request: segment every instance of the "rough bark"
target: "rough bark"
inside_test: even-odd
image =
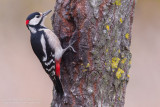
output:
[[[74,47],[77,52],[76,54],[71,51],[67,51],[62,59],[61,66],[61,80],[65,93],[63,99],[57,98],[55,90],[53,93],[53,100],[51,106],[54,107],[123,107],[125,102],[125,96],[127,84],[129,79],[129,74],[128,76],[131,60],[130,46],[131,42],[131,30],[133,21],[133,17],[135,5],[135,0],[57,0],[56,2],[55,11],[52,18],[52,23],[54,30],[55,34],[59,37],[62,43],[63,49],[67,46],[69,41],[77,40]]]

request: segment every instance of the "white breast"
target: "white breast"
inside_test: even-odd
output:
[[[48,29],[44,29],[44,33],[45,32],[48,39],[49,44],[51,48],[55,51],[55,59],[58,60],[62,57],[63,51],[63,50],[61,46],[60,42],[58,38],[52,31]]]

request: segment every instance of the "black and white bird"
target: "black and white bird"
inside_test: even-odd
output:
[[[26,25],[29,30],[31,34],[31,45],[34,52],[40,61],[44,69],[49,76],[53,82],[57,93],[57,95],[61,95],[62,96],[64,92],[63,91],[62,85],[59,79],[60,77],[60,64],[62,56],[66,50],[70,48],[75,52],[75,51],[71,45],[75,42],[72,42],[67,48],[63,49],[61,46],[61,44],[57,36],[49,29],[44,26],[44,20],[46,16],[47,15],[52,11],[50,10],[48,11],[43,13],[37,12],[35,12],[29,15],[26,20]]]

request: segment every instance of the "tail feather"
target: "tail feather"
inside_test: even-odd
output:
[[[55,89],[57,93],[57,95],[62,97],[64,93],[61,82],[60,81],[58,76],[54,75],[53,77],[53,81]]]

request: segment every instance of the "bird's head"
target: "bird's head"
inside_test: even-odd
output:
[[[35,12],[29,15],[26,20],[26,25],[29,29],[29,27],[44,26],[44,21],[45,17],[53,10],[49,10],[49,11],[43,13],[37,12]]]

